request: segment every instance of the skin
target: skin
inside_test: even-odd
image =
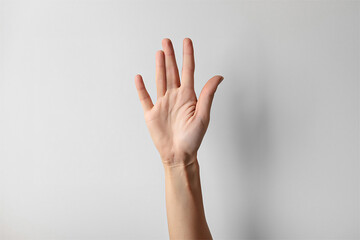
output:
[[[210,112],[213,98],[218,86],[224,78],[220,75],[216,75],[207,81],[200,94],[198,100],[194,88],[194,75],[195,67],[193,43],[191,39],[186,37],[183,41],[183,59],[181,75],[181,82],[171,39],[166,38],[162,39],[162,50],[157,51],[155,58],[156,72],[155,76],[157,89],[157,99],[155,105],[147,91],[141,75],[137,74],[135,78],[135,84],[144,113],[144,118],[154,144],[160,155],[165,171],[165,186],[167,215],[170,239],[213,239],[206,221],[203,204],[199,172],[199,164],[197,158],[197,153],[208,127],[210,119]]]

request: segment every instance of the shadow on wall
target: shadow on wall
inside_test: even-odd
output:
[[[232,132],[231,141],[233,144],[234,153],[239,157],[237,160],[238,168],[245,175],[241,177],[244,180],[242,194],[240,197],[244,199],[243,213],[236,213],[243,215],[235,217],[244,221],[243,228],[234,229],[236,236],[241,236],[245,239],[251,239],[258,240],[263,239],[268,236],[269,232],[267,225],[266,217],[268,189],[267,184],[268,183],[270,145],[269,138],[269,110],[266,83],[266,79],[257,77],[253,79],[245,79],[244,85],[233,88],[228,96],[231,104],[230,109],[232,109],[230,117],[231,121],[231,128],[236,130]]]

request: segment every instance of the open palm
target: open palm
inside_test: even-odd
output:
[[[156,73],[157,101],[154,105],[146,89],[141,75],[135,75],[135,83],[144,112],[145,120],[152,139],[161,157],[164,164],[173,166],[181,164],[188,164],[195,158],[210,121],[210,111],[213,98],[218,85],[222,81],[223,77],[219,75],[214,76],[206,83],[201,92],[198,101],[194,89],[194,74],[195,66],[193,45],[191,39],[185,38],[183,42],[183,61],[181,79],[181,84],[172,43],[170,39],[164,38],[162,41],[163,50],[156,51]]]

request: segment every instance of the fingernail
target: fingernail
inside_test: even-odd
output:
[[[220,82],[221,83],[223,81],[224,77],[221,77]]]

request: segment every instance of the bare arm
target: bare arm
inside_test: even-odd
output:
[[[213,239],[206,221],[203,204],[200,181],[199,166],[197,159],[197,153],[210,121],[210,109],[215,92],[223,77],[218,75],[211,78],[203,88],[198,100],[194,90],[194,74],[195,66],[193,44],[189,38],[185,38],[183,42],[183,60],[181,84],[172,44],[170,39],[164,38],[162,42],[163,50],[156,51],[156,70],[157,100],[155,106],[146,89],[141,75],[136,75],[135,83],[143,109],[146,123],[153,141],[161,157],[165,172],[166,205],[170,239]]]
[[[166,200],[168,224],[170,237],[172,239],[212,239],[212,237],[205,218],[200,182],[199,167],[197,160],[195,159],[192,163],[186,166],[174,167],[165,167],[165,176]]]

